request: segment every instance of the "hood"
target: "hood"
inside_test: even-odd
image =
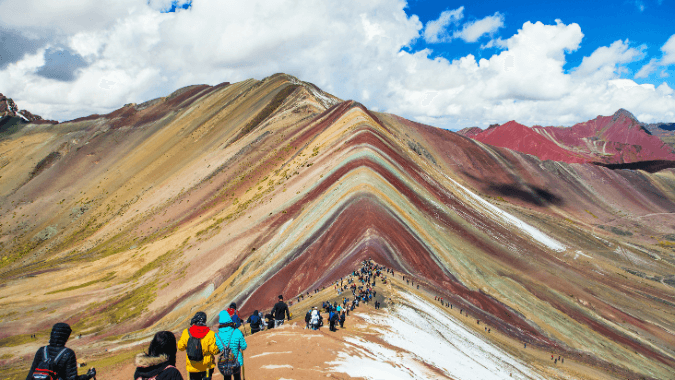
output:
[[[205,326],[194,325],[189,328],[189,332],[191,336],[200,339],[204,337],[211,331],[209,327]]]
[[[135,358],[135,365],[138,367],[149,367],[164,363],[169,361],[169,357],[166,355],[154,356],[150,356],[145,353],[138,353]]]
[[[219,323],[222,324],[232,323],[233,322],[228,311],[221,311],[219,315]]]
[[[53,326],[50,337],[49,345],[54,346],[64,346],[68,339],[72,331],[69,325],[65,323],[57,323]]]
[[[157,357],[149,356],[145,353],[136,354],[135,363],[137,367],[133,377],[134,379],[141,378],[154,378],[164,371],[169,364],[169,357],[165,355],[161,355]]]

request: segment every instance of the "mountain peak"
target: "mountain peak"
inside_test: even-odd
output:
[[[17,104],[11,99],[0,93],[0,119],[4,119],[6,117],[14,117],[19,118],[26,122],[50,122],[52,121],[45,120],[40,116],[32,113],[26,110],[20,110]]]
[[[622,116],[632,119],[634,122],[639,123],[638,119],[629,111],[625,109],[621,108],[620,109],[616,111],[613,115],[612,120],[615,121],[619,119]]]

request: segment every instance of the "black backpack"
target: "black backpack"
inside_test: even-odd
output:
[[[201,339],[196,338],[191,335],[188,329],[189,338],[187,344],[187,348],[186,348],[188,359],[191,361],[196,361],[201,362],[204,358],[202,348]]]
[[[216,334],[216,338],[223,344],[224,348],[221,354],[218,359],[218,368],[222,375],[227,378],[234,374],[239,373],[240,369],[240,364],[237,357],[234,356],[234,354],[229,346],[231,342],[232,337],[236,330],[234,330],[230,336],[227,346],[221,341],[218,334]]]
[[[59,379],[58,375],[55,370],[56,370],[56,365],[61,357],[67,349],[65,347],[61,350],[53,360],[49,357],[48,350],[47,346],[42,347],[43,351],[43,357],[42,359],[33,372],[32,379],[37,380],[55,380]]]

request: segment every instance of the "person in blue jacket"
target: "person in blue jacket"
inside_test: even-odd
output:
[[[233,375],[232,380],[241,380],[241,375],[244,371],[243,351],[248,347],[242,332],[238,329],[234,328],[234,323],[227,310],[222,310],[219,315],[219,328],[216,334],[216,343],[221,353],[227,345],[238,360],[241,368],[240,372]]]

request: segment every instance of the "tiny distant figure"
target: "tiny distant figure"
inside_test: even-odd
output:
[[[527,348],[527,344],[525,342],[524,344],[524,348]]]

